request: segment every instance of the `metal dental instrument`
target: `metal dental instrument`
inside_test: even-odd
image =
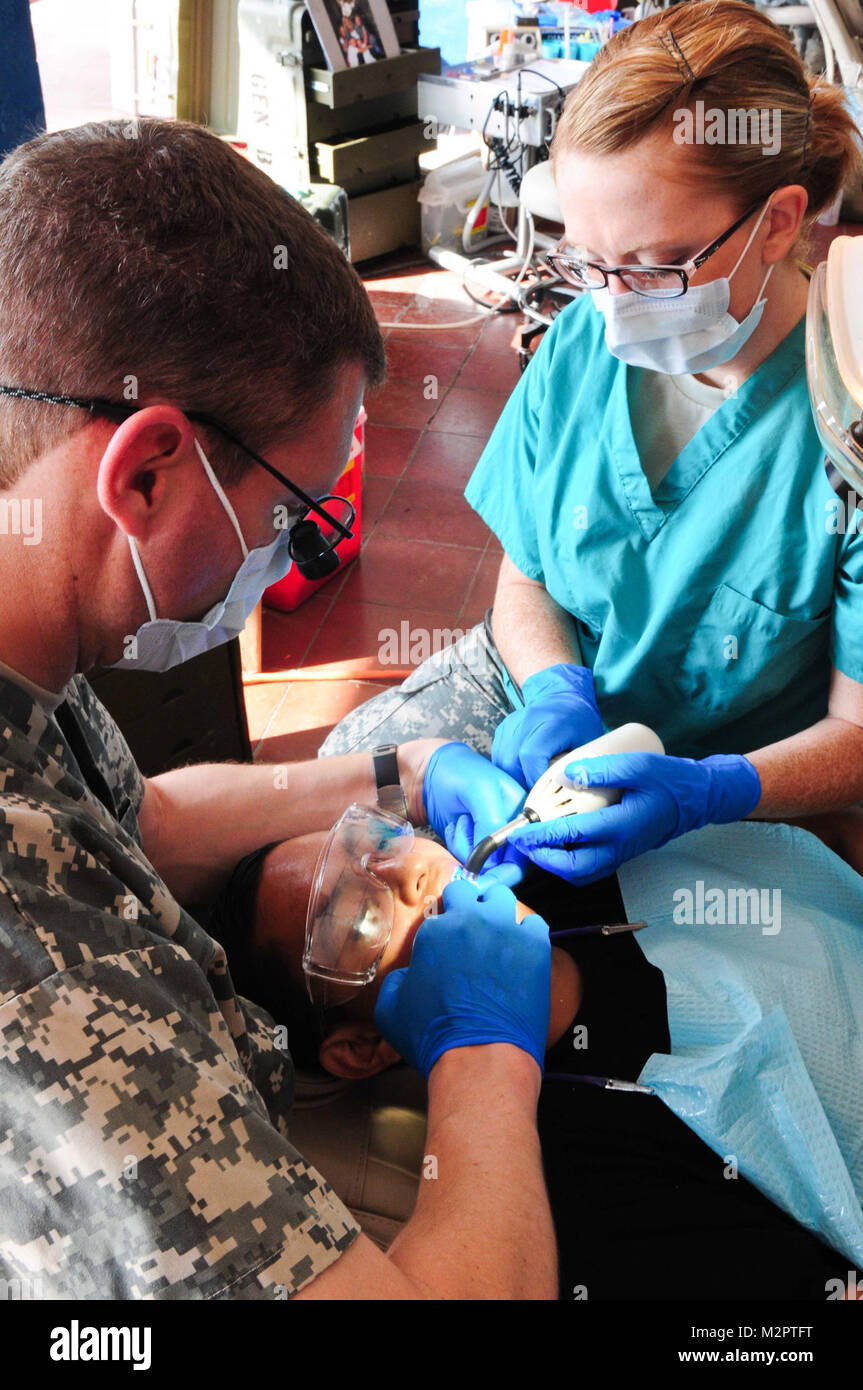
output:
[[[628,932],[636,932],[644,929],[649,925],[645,920],[634,923],[601,924],[589,925],[557,930],[550,932],[550,940],[588,935],[599,935],[610,936]]]
[[[545,1072],[544,1081],[558,1081],[585,1084],[606,1090],[650,1095],[654,1095],[656,1091],[651,1087],[617,1078],[590,1076],[591,1075]]]
[[[514,831],[526,825],[603,808],[620,800],[622,792],[618,789],[584,787],[567,779],[565,769],[573,760],[617,753],[640,752],[664,753],[664,746],[656,734],[644,724],[629,723],[555,759],[529,792],[521,812],[518,816],[480,841],[474,848],[465,864],[465,869],[472,874],[479,873],[489,856],[502,846]]]

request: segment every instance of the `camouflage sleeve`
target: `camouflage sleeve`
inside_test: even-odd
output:
[[[359,1227],[327,1184],[272,1125],[263,1100],[240,1064],[226,1023],[197,964],[174,941],[157,941],[66,966],[0,1003],[0,1276],[27,1281],[43,1298],[288,1298],[328,1267],[355,1239]],[[15,928],[13,902],[4,892],[0,896],[0,935],[7,944]],[[84,904],[69,902],[69,910],[84,913]],[[108,917],[90,908],[86,915]]]

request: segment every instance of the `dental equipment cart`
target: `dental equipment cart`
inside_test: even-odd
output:
[[[505,182],[517,196],[521,180],[553,136],[565,97],[578,83],[590,64],[577,60],[541,59],[502,73],[480,63],[465,63],[443,74],[423,73],[418,76],[418,117],[423,121],[479,132],[487,139],[502,142],[507,149],[506,166],[490,168],[483,188],[465,221],[462,240],[465,251],[470,251],[473,226],[487,200],[491,199],[500,178],[499,193]],[[508,276],[521,270],[531,248],[530,217],[519,199],[516,247],[513,252],[489,265],[473,266],[470,273],[483,285],[508,297],[514,297],[514,286]],[[467,255],[432,247],[428,257],[448,269],[461,273],[473,265]]]

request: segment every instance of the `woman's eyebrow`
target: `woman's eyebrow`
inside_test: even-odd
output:
[[[625,264],[633,257],[649,252],[654,253],[651,264],[672,264],[687,260],[692,253],[686,248],[681,248],[679,244],[667,244],[658,246],[644,246],[628,251],[621,260],[614,262],[614,264]],[[612,262],[606,262],[596,253],[583,243],[571,241],[566,237],[565,244],[572,246],[576,245],[584,247],[588,257],[601,264],[612,264]]]

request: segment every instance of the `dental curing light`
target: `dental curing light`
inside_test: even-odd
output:
[[[529,824],[601,809],[621,800],[622,789],[584,787],[569,780],[564,770],[571,761],[611,754],[637,752],[664,754],[664,747],[658,736],[644,724],[629,723],[557,758],[541,776],[530,791],[519,815],[496,831],[487,836],[475,846],[465,864],[468,873],[478,874],[491,854],[502,846],[513,831]]]

